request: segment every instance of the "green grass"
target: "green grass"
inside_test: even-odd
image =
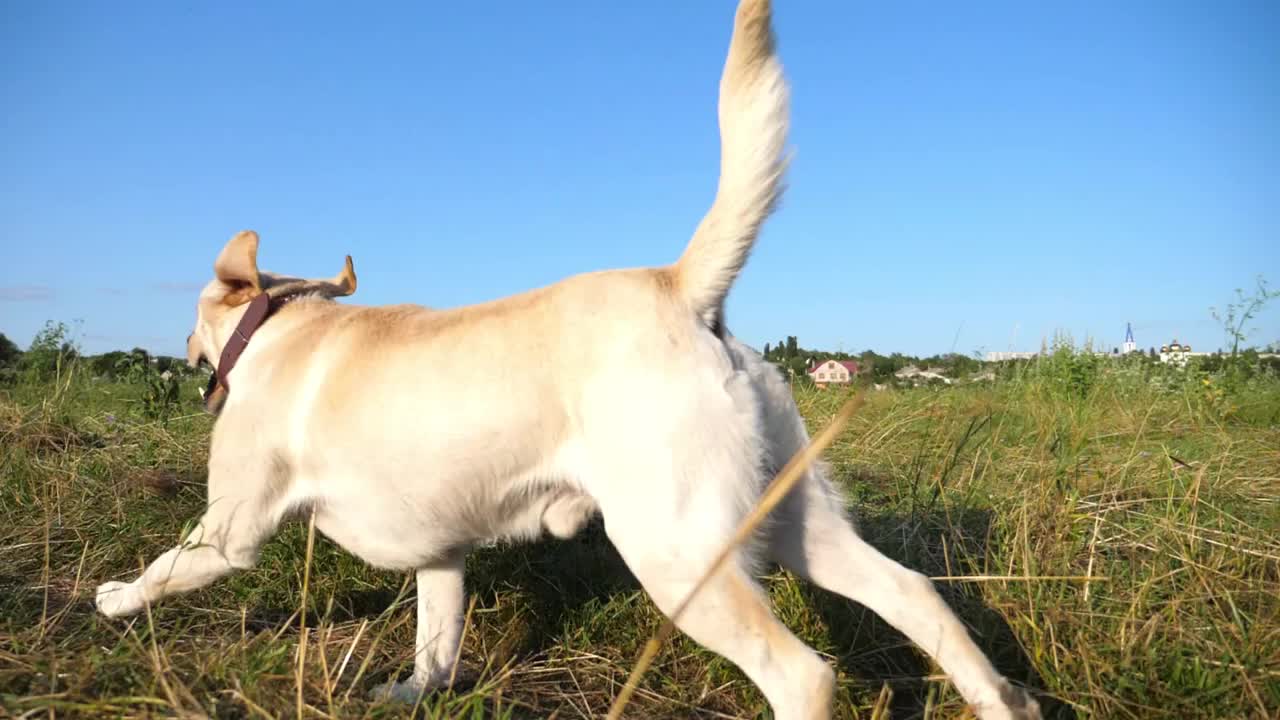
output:
[[[1173,376],[1133,367],[1060,367],[1049,362],[990,384],[874,393],[827,454],[870,542],[905,564],[942,580],[939,587],[1004,673],[1035,690],[1051,718],[1276,718],[1280,702],[1280,382],[1261,376],[1224,394],[1209,376]],[[317,536],[304,601],[306,526],[290,525],[265,547],[259,566],[207,589],[171,599],[131,622],[106,620],[92,610],[92,589],[103,580],[125,578],[170,545],[201,511],[210,419],[196,408],[194,386],[184,387],[184,406],[163,426],[138,414],[138,388],[74,380],[0,390],[0,705],[11,715],[102,717],[204,714],[220,717],[296,717],[298,686],[308,717],[409,717],[408,707],[370,702],[366,690],[410,667],[414,625],[410,576],[374,570]],[[418,717],[602,717],[661,618],[595,525],[573,540],[480,550],[468,560],[468,587],[473,601],[462,656],[461,690],[429,697]],[[954,718],[967,717],[956,692],[923,655],[873,614],[776,571],[765,578],[780,618],[838,668],[840,716]],[[734,667],[678,634],[659,654],[627,711],[627,717],[766,717],[762,697]],[[797,389],[797,400],[814,433],[834,414],[847,391]],[[305,666],[297,670],[302,608],[306,609]]]

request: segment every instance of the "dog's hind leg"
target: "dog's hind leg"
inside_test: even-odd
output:
[[[1025,691],[1014,687],[1000,675],[970,637],[966,629],[924,575],[908,569],[884,555],[861,539],[846,518],[820,498],[808,497],[801,514],[780,516],[772,529],[771,554],[779,564],[822,587],[865,605],[934,658],[982,720],[1032,720],[1040,717],[1037,704]]]
[[[996,671],[925,575],[907,569],[870,546],[859,536],[844,511],[842,499],[826,477],[824,464],[814,464],[771,517],[769,554],[782,566],[820,586],[851,599],[871,609],[935,659],[983,720],[1030,720],[1041,717],[1036,702],[1024,691],[1014,687]],[[768,463],[776,471],[809,442],[790,389],[772,368],[760,370],[752,355],[742,354],[749,367],[756,367],[753,377],[762,402]]]
[[[96,588],[96,606],[104,614],[112,617],[132,615],[168,596],[202,588],[234,570],[249,568],[256,562],[260,545],[275,532],[282,517],[285,500],[280,489],[285,481],[256,483],[229,472],[229,468],[211,463],[209,484],[211,501],[201,519],[181,543],[160,555],[132,582],[107,582]],[[217,494],[220,488],[232,488],[233,492],[226,495]]]
[[[733,561],[702,588],[677,621],[677,626],[699,644],[725,657],[739,667],[763,692],[778,720],[826,720],[831,717],[834,677],[832,669],[773,615],[764,592],[739,561]],[[630,567],[660,610],[669,616],[693,588],[699,571],[707,564],[690,562],[675,564],[636,552],[638,545],[653,543],[655,535],[668,532],[669,528],[651,529],[647,537],[633,540],[613,533],[612,537]]]
[[[756,400],[745,375],[738,373],[722,387],[670,387],[665,395],[638,380],[626,389],[637,394],[618,401],[614,420],[597,420],[596,428],[646,428],[646,432],[602,432],[591,438],[590,475],[603,479],[593,484],[607,534],[630,569],[662,612],[670,615],[687,596],[728,541],[760,490]],[[825,720],[830,717],[834,686],[834,671],[772,614],[765,592],[751,575],[750,549],[737,549],[727,566],[710,579],[677,620],[677,626],[695,641],[734,663],[761,689],[778,720]],[[647,415],[654,420],[636,420]]]
[[[417,599],[417,623],[413,674],[408,680],[401,682],[391,681],[374,689],[373,697],[414,702],[425,692],[446,686],[453,677],[463,629],[465,596],[463,583],[464,575],[465,553],[458,552],[433,565],[419,569],[416,573]]]

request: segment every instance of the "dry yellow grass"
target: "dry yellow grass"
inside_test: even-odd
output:
[[[429,696],[418,710],[368,701],[367,688],[411,667],[414,590],[408,576],[371,570],[301,524],[289,527],[266,547],[259,567],[127,623],[100,618],[92,609],[92,587],[134,569],[170,545],[201,508],[209,419],[193,411],[161,425],[130,414],[131,387],[71,382],[60,389],[21,387],[0,392],[0,705],[13,716],[130,717],[174,714],[225,717],[603,717],[614,703],[648,640],[664,623],[595,525],[573,540],[479,551],[468,562],[472,603],[456,689]],[[933,577],[1003,672],[1036,690],[1051,718],[1275,718],[1280,704],[1280,430],[1263,407],[1228,413],[1189,384],[1172,387],[1105,372],[1083,390],[1060,387],[1052,375],[1000,379],[993,386],[873,393],[824,453],[856,507],[865,536],[889,555]],[[919,652],[874,615],[777,571],[765,579],[780,619],[828,657],[840,674],[838,702],[844,717],[966,717],[956,693]],[[622,717],[757,717],[764,701],[735,668],[676,633],[656,651]],[[798,389],[796,398],[815,435],[829,423],[848,395]],[[153,493],[155,477],[173,492]]]

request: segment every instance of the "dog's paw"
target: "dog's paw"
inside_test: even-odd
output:
[[[561,539],[570,539],[586,526],[599,508],[594,499],[584,495],[569,495],[557,499],[548,505],[544,511],[542,521],[545,528],[555,537]]]
[[[96,591],[95,603],[98,610],[103,614],[109,617],[118,617],[132,615],[143,609],[143,600],[140,593],[132,584],[114,581],[101,584]]]
[[[370,692],[370,698],[374,700],[413,703],[417,703],[422,698],[430,694],[431,690],[425,682],[411,678],[403,682],[388,681],[373,688]]]
[[[1041,712],[1037,702],[1026,690],[1013,686],[1006,679],[999,688],[999,702],[993,702],[990,707],[984,709],[978,713],[981,720],[1042,720]]]

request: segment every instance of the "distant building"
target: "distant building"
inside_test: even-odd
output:
[[[838,361],[833,359],[816,364],[807,372],[811,379],[820,386],[828,384],[848,384],[859,372],[859,364],[853,360]]]
[[[1138,351],[1130,323],[1126,323],[1126,334],[1122,350],[1123,354],[1130,354]]]
[[[986,353],[984,358],[986,362],[995,362],[1011,360],[1030,359],[1035,357],[1039,354],[1035,352],[1005,351],[990,351]]]
[[[1193,353],[1190,345],[1182,345],[1175,338],[1171,344],[1161,346],[1159,354],[1159,360],[1163,363],[1176,365],[1180,367],[1185,366],[1188,358],[1195,356],[1205,355],[1208,353]]]
[[[910,381],[913,385],[919,382],[940,381],[948,385],[952,384],[952,380],[944,376],[939,369],[931,368],[922,370],[913,365],[902,368],[894,373],[895,378],[899,380]]]

